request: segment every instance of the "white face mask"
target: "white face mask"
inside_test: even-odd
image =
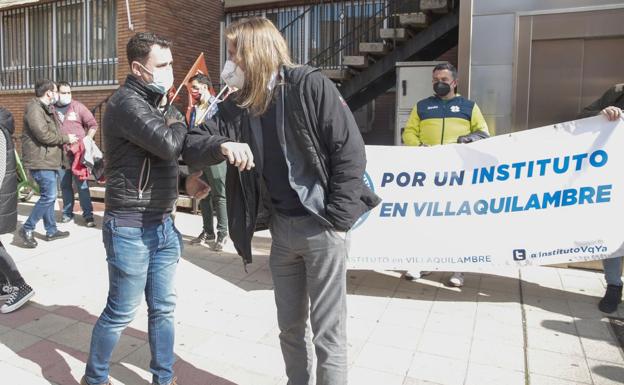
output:
[[[233,91],[242,89],[244,85],[245,77],[244,73],[241,68],[232,61],[228,59],[225,63],[221,76],[223,80]]]
[[[148,73],[152,75],[153,81],[146,86],[154,91],[163,95],[172,87],[174,82],[174,78],[173,71],[171,67],[159,68],[154,69],[153,71],[149,71],[146,67],[139,63],[144,69]]]
[[[57,104],[61,106],[65,106],[70,104],[72,100],[72,99],[71,95],[65,94],[64,95],[60,95]]]

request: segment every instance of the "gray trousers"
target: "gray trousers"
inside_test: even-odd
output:
[[[272,273],[280,334],[280,341],[288,378],[288,385],[347,385],[346,294],[346,262],[349,239],[348,233],[340,233],[324,227],[311,216],[289,217],[274,213],[271,225],[272,244],[270,255],[270,267]],[[317,358],[316,383],[312,372],[313,362],[313,348]],[[309,316],[313,338],[306,325]]]

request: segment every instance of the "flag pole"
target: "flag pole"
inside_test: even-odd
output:
[[[222,95],[225,90],[229,89],[229,88],[226,84],[219,93],[214,99],[213,101],[204,112],[201,117],[202,118],[197,119],[196,122],[202,122],[204,118],[207,114],[213,107],[215,104],[219,102],[219,97]]]
[[[173,102],[176,98],[181,90],[183,86],[185,86],[188,81],[191,77],[196,75],[191,73],[195,67],[199,64],[201,59],[202,61],[204,57],[204,55],[202,51],[191,68],[191,70],[189,71],[180,85],[177,89],[173,97],[168,102],[169,105],[173,103]],[[204,63],[205,65],[205,60]]]
[[[177,89],[174,95],[169,102],[171,105],[176,98],[181,89],[186,83],[187,82],[182,82],[180,86]]]

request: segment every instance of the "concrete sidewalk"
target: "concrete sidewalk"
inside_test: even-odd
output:
[[[605,288],[601,274],[587,271],[540,267],[506,272],[502,275],[467,274],[465,288],[453,290],[442,285],[451,273],[436,273],[415,282],[400,280],[398,272],[348,271],[348,288],[350,385],[523,385],[624,384],[624,356],[606,319],[595,307]],[[177,213],[176,224],[185,237],[185,248],[178,272],[178,304],[176,314],[176,371],[179,385],[285,385],[286,381],[278,339],[278,331],[267,255],[270,241],[268,233],[259,233],[254,244],[256,257],[246,274],[230,243],[220,254],[187,242],[201,231],[201,216]],[[100,229],[101,215],[99,211],[96,221],[98,229],[85,228],[79,217],[76,223],[60,224],[58,228],[72,232],[69,238],[48,243],[41,238],[37,249],[25,249],[11,236],[5,235],[1,238],[26,279],[38,292],[30,303],[14,313],[0,316],[0,375],[3,384],[28,385],[50,384],[77,385],[83,373],[92,326],[105,305],[107,290],[107,271]],[[150,385],[146,308],[143,304],[136,319],[125,332],[113,356],[112,376],[115,384]],[[31,205],[21,204],[19,221],[24,222]],[[624,317],[624,304],[614,316]]]

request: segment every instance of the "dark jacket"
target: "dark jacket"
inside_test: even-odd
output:
[[[54,113],[53,107],[45,105],[37,98],[33,98],[27,105],[24,114],[24,123],[22,137],[22,159],[25,168],[33,170],[55,170],[61,168],[63,157],[63,152],[61,146],[69,142],[69,138],[67,134],[62,134],[60,130],[60,125]]]
[[[578,116],[578,118],[584,118],[593,116],[597,115],[605,108],[609,106],[614,106],[624,110],[624,83],[621,84],[617,84],[610,88],[598,99],[583,109],[583,110]]]
[[[277,125],[278,137],[284,138],[281,144],[288,165],[290,184],[309,213],[325,226],[342,231],[349,230],[360,216],[380,203],[381,199],[365,186],[363,179],[366,163],[364,143],[352,114],[333,83],[316,69],[304,66],[282,70],[282,83],[277,85],[282,91],[277,103]],[[265,208],[269,200],[262,180],[263,152],[260,119],[226,101],[221,105],[219,114],[221,134],[237,141],[248,143],[253,151],[256,167],[249,171],[238,172],[237,167],[228,167],[226,186],[230,236],[238,252],[246,263],[252,262],[251,243],[254,231],[265,228],[268,223]],[[195,130],[190,133],[189,145],[183,153],[184,160],[193,163],[202,163],[197,157],[201,152],[201,140],[196,139],[203,134]]]
[[[17,188],[16,161],[13,141],[12,136],[14,132],[14,120],[12,114],[4,108],[0,107],[0,140],[6,141],[6,163],[5,174],[3,178],[0,175],[0,234],[12,233],[15,230],[17,222]]]
[[[167,111],[167,116],[175,114],[176,122],[167,125],[164,114],[157,108],[163,96],[148,89],[143,81],[129,74],[125,83],[111,97],[107,104],[102,126],[104,142],[106,186],[105,201],[107,210],[142,212],[171,212],[178,197],[178,159],[184,145],[187,132],[187,127],[181,114],[173,108]],[[205,154],[206,158],[214,157],[223,160],[221,153],[213,149],[219,146],[208,146],[212,152]],[[208,142],[212,144],[218,139],[214,138]]]

